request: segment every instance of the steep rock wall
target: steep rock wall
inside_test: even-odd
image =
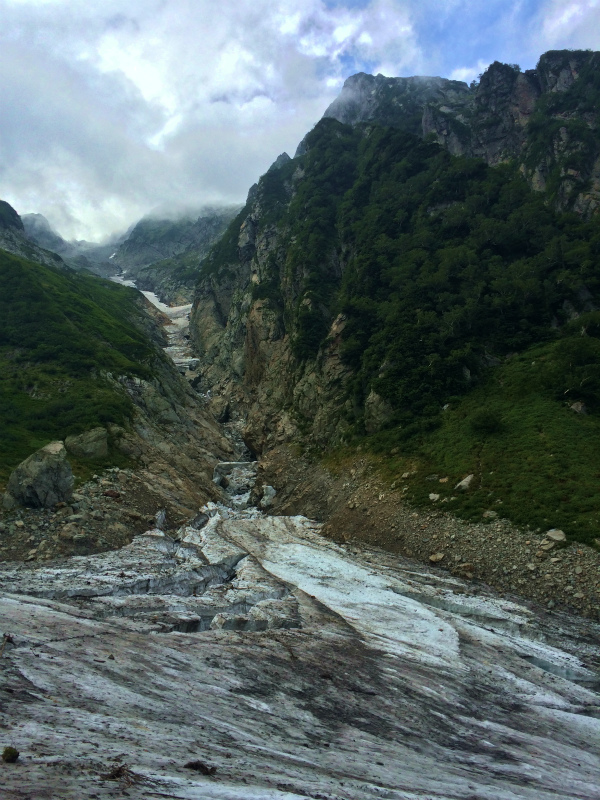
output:
[[[348,388],[354,373],[341,359],[340,350],[346,319],[334,302],[347,264],[355,257],[352,241],[323,235],[317,247],[310,242],[321,234],[319,214],[331,232],[335,227],[329,193],[341,197],[357,178],[346,152],[356,146],[356,137],[368,140],[375,125],[386,125],[440,144],[453,155],[480,158],[492,166],[515,161],[534,189],[545,191],[553,206],[590,216],[598,204],[600,177],[597,112],[588,108],[595,91],[600,54],[558,52],[544,54],[536,69],[521,73],[517,67],[494,62],[476,86],[437,78],[389,78],[360,74],[348,79],[339,98],[325,112],[324,119],[353,126],[353,134],[342,128],[336,131],[340,152],[323,166],[323,180],[311,197],[305,192],[307,161],[315,134],[308,134],[300,145],[294,160],[281,158],[251,191],[246,205],[204,263],[193,310],[191,331],[201,358],[201,391],[208,393],[212,408],[221,420],[237,415],[246,419],[246,441],[259,454],[283,442],[298,441],[315,448],[343,441],[353,410]],[[391,415],[390,405],[372,388],[366,387],[361,411],[367,432],[377,431]],[[452,203],[429,208],[427,214],[451,214]]]

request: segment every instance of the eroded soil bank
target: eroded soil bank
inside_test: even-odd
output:
[[[550,610],[560,606],[596,619],[600,618],[600,553],[592,548],[577,544],[547,546],[545,532],[521,529],[502,519],[493,519],[480,523],[465,522],[433,505],[431,511],[415,508],[402,501],[403,490],[410,482],[411,476],[394,481],[386,480],[382,477],[376,460],[360,454],[339,463],[334,472],[315,462],[309,462],[289,448],[279,447],[264,457],[259,466],[259,477],[255,494],[259,497],[261,485],[272,485],[277,491],[272,508],[278,514],[300,514],[326,522],[322,534],[338,542],[366,543],[426,563],[434,556],[436,566],[473,582],[474,587],[484,583],[499,591],[535,601]]]

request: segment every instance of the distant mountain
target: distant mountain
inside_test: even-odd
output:
[[[111,259],[113,264],[137,284],[139,288],[154,291],[165,301],[189,302],[198,276],[199,265],[213,244],[217,241],[240,208],[240,206],[205,208],[195,214],[187,215],[176,219],[147,216],[137,223]]]
[[[22,219],[13,207],[4,201],[0,200],[0,249],[21,257],[34,260],[45,265],[51,265],[66,268],[66,265],[60,255],[55,252],[45,249],[43,245],[39,245],[27,236]]]
[[[107,276],[114,274],[114,266],[109,259],[124,237],[117,237],[104,244],[91,243],[84,240],[76,241],[67,241],[53,229],[48,221],[43,215],[36,213],[29,213],[21,217],[24,230],[28,238],[33,241],[41,247],[59,254],[71,268],[77,270],[86,269],[100,275]]]

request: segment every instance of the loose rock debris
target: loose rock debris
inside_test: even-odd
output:
[[[0,725],[21,755],[17,767],[3,771],[3,800],[22,800],[23,796],[69,800],[112,797],[116,780],[133,800],[167,797],[182,800],[286,800],[291,796],[363,800],[370,797],[406,800],[432,796],[453,800],[598,800],[600,796],[600,627],[592,621],[503,598],[447,573],[374,548],[335,543],[320,536],[321,525],[300,516],[274,517],[246,507],[237,486],[237,509],[209,502],[192,521],[171,535],[151,528],[119,550],[52,563],[0,565],[0,619],[10,619],[13,642],[0,662]],[[210,764],[190,757],[190,753],[210,753]],[[98,759],[116,759],[109,773]]]

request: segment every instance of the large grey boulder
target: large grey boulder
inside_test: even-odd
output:
[[[88,459],[99,459],[107,457],[108,453],[108,437],[107,430],[102,427],[97,427],[77,436],[68,436],[65,440],[65,446],[68,452],[77,458]]]
[[[365,407],[364,422],[367,433],[372,434],[381,430],[391,419],[393,415],[393,409],[387,401],[375,392],[372,389],[365,402]]]
[[[33,507],[50,507],[61,501],[69,501],[72,495],[74,479],[70,464],[67,460],[66,450],[62,442],[55,441],[38,450],[17,466],[10,476],[4,501],[5,507],[11,508],[15,503]]]

